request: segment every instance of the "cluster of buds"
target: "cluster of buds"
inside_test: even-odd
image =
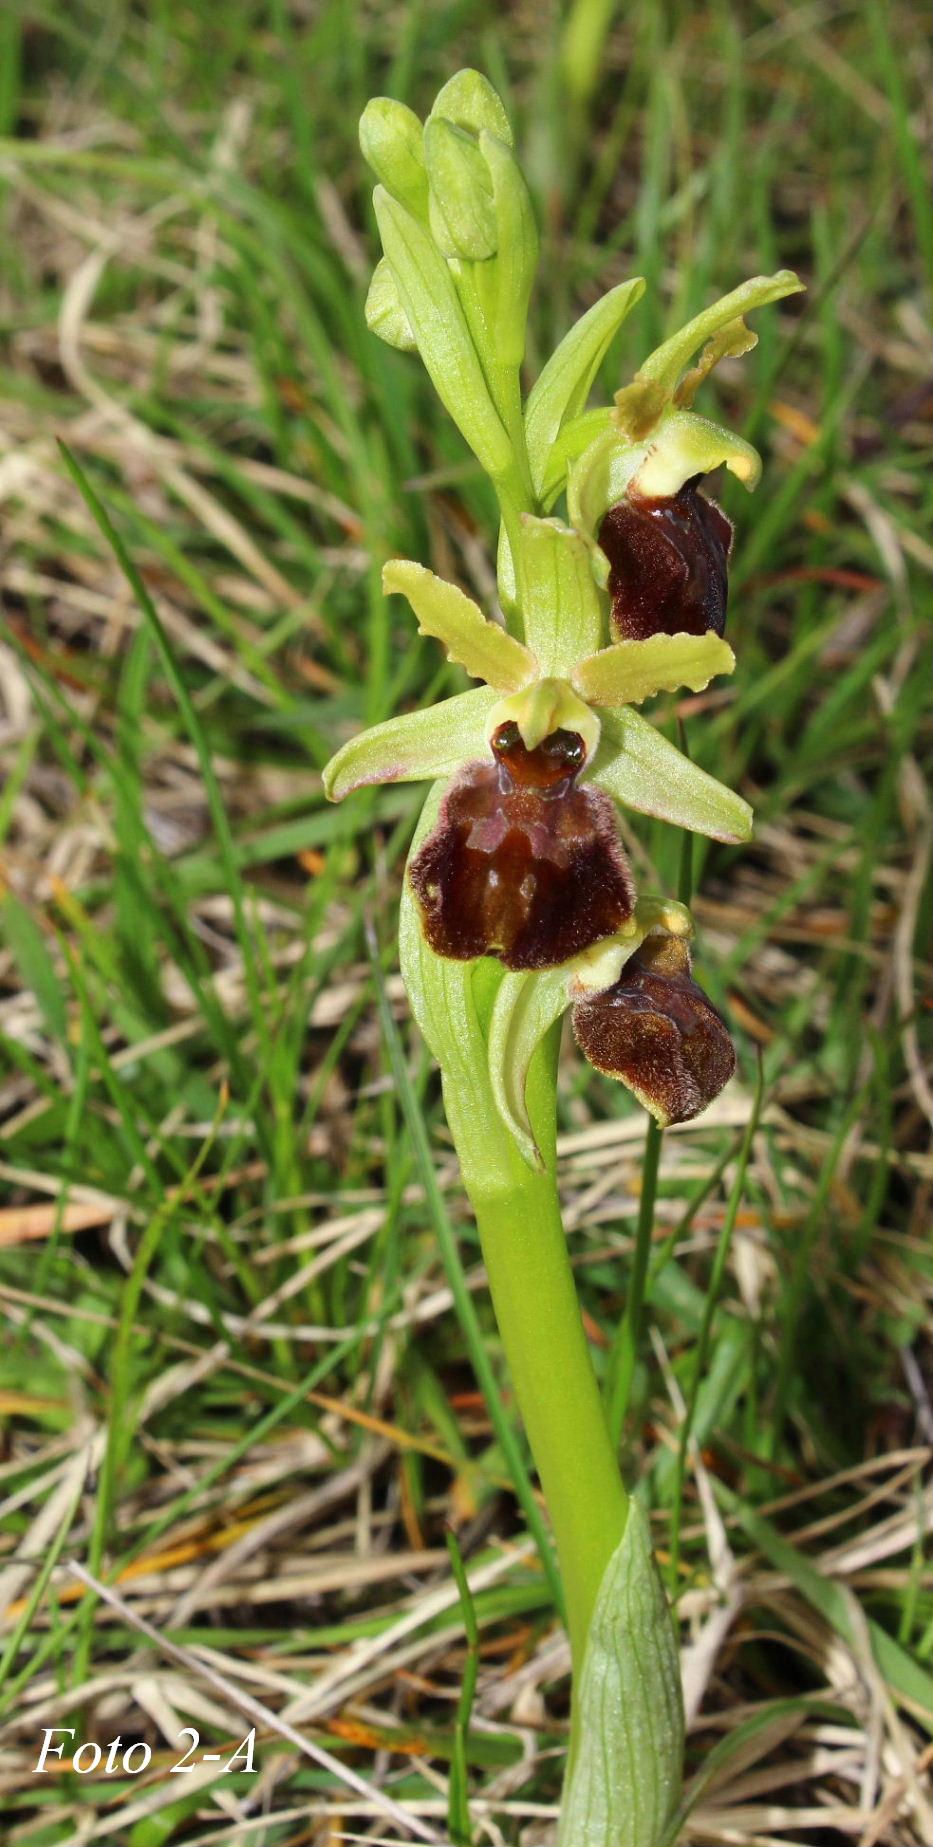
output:
[[[538,253],[534,218],[501,102],[482,77],[465,70],[442,89],[424,126],[404,105],[377,98],[363,114],[360,143],[380,182],[373,197],[384,250],[367,301],[368,324],[388,344],[419,352],[434,385],[497,490],[502,520],[498,557],[499,611],[490,619],[462,590],[413,562],[393,559],[383,570],[384,589],[407,597],[419,623],[480,686],[353,737],[328,764],[324,784],[332,800],[368,783],[433,780],[409,862],[405,898],[420,944],[405,970],[410,991],[429,979],[432,962],[501,965],[489,1036],[490,1071],[498,1108],[529,1161],[538,1158],[523,1101],[529,1063],[548,1028],[569,1006],[579,1047],[598,1069],[624,1082],[661,1125],[691,1119],[719,1093],[736,1064],[727,1027],[691,974],[692,921],[684,906],[638,895],[619,833],[616,803],[729,843],[749,838],[752,812],[740,797],[690,762],[636,708],[659,692],[699,691],[736,664],[724,634],[732,524],[698,484],[723,464],[751,489],[761,472],[758,456],[741,438],[691,411],[694,393],[718,360],[754,345],[743,314],[801,286],[790,271],[754,279],[702,313],[654,352],[609,406],[585,408],[610,340],[645,288],[638,278],[611,291],[566,335],[523,406],[520,379],[528,299]],[[551,515],[565,493],[567,520]]]

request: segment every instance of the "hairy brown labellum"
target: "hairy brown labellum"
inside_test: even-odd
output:
[[[610,988],[577,1001],[573,1009],[573,1028],[580,1047],[593,1066],[625,1083],[662,1126],[693,1119],[718,1095],[735,1071],[735,1052],[724,1020],[691,976],[689,951],[684,941],[669,937],[646,940],[624,967],[618,980]]]
[[[653,499],[632,492],[606,512],[599,531],[599,544],[611,564],[608,586],[612,599],[611,624],[616,639],[646,639],[657,634],[724,632],[728,589],[728,562],[733,533],[732,524],[716,505],[698,492],[695,478],[669,498]]]
[[[558,966],[618,929],[632,915],[635,888],[620,844],[612,802],[598,791],[574,786],[585,759],[584,744],[577,733],[558,730],[528,751],[514,722],[502,725],[492,741],[495,762],[468,765],[446,794],[436,826],[412,862],[410,876],[429,946],[439,955],[463,961],[486,955],[498,957],[509,969],[528,970]]]

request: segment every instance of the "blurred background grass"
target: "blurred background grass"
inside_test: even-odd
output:
[[[610,392],[669,328],[750,273],[791,265],[810,292],[757,316],[757,352],[722,368],[705,399],[763,449],[765,478],[754,500],[728,480],[720,496],[737,525],[730,632],[740,663],[733,683],[679,704],[693,754],[756,804],[752,848],[696,847],[702,978],[738,1030],[741,1075],[709,1117],[665,1139],[646,1346],[624,1441],[669,1558],[678,1438],[760,1051],[766,1089],[694,1412],[678,1553],[693,1773],[711,1772],[686,1838],[711,1842],[932,1842],[933,1584],[925,1537],[931,1522],[930,810],[933,202],[929,182],[933,73],[926,10],[913,4],[511,7],[190,0],[39,0],[0,16],[0,482],[4,589],[0,646],[0,1714],[0,1798],[11,1842],[290,1842],[404,1837],[388,1799],[441,1839],[506,1841],[548,1839],[566,1734],[568,1661],[509,1463],[495,1440],[438,1254],[437,1215],[450,1215],[506,1406],[509,1395],[430,1066],[408,1025],[392,951],[400,870],[421,795],[406,787],[326,808],[319,766],[358,724],[462,684],[379,591],[381,562],[402,551],[491,599],[495,526],[491,497],[415,362],[372,339],[361,311],[376,244],[355,122],[369,94],[387,91],[422,111],[455,67],[477,63],[503,91],[534,188],[544,242],[528,376],[597,293],[636,272],[651,285],[604,372]],[[644,1117],[567,1050],[561,1095],[566,1216],[596,1367],[601,1371],[624,1307]],[[139,1778],[32,1774],[43,1725],[150,1743],[153,1765]],[[219,1750],[248,1729],[244,1695],[263,1701],[255,1774],[168,1776],[180,1724]],[[679,838],[637,818],[626,832],[640,884],[676,888]],[[114,522],[136,590],[61,461],[62,436]],[[404,1116],[414,1106],[430,1134],[440,1190],[432,1195]],[[443,1544],[454,1527],[475,1605],[463,1604]],[[312,1756],[319,1744],[367,1782],[362,1794]],[[469,1662],[480,1668],[472,1713],[456,1707]],[[364,948],[368,916],[385,950],[377,979]],[[113,1589],[118,1608],[87,1591],[77,1567]],[[385,1046],[378,986],[403,1038]]]

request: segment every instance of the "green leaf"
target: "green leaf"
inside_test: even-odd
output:
[[[607,606],[594,581],[590,549],[572,528],[557,520],[523,515],[520,524],[522,607],[525,635],[545,675],[567,676],[580,657],[599,647],[605,632]]]
[[[417,345],[409,322],[402,307],[393,275],[386,258],[382,257],[376,265],[367,295],[364,311],[367,325],[372,333],[397,350],[412,352],[417,351]]]
[[[13,958],[23,985],[31,990],[40,1008],[48,1031],[60,1045],[65,1046],[68,1040],[68,1020],[64,989],[43,935],[31,912],[12,891],[7,891],[0,899],[0,929]]]
[[[513,463],[512,444],[493,404],[447,263],[417,219],[379,186],[374,193],[374,205],[385,252],[397,286],[400,302],[409,322],[422,359],[437,393],[487,473],[494,479],[507,475]]]
[[[429,184],[429,218],[432,237],[445,256],[475,261],[495,256],[498,240],[497,220],[493,203],[491,177],[475,136],[443,119],[435,117],[427,122],[424,132],[424,145]]]
[[[439,91],[430,113],[432,118],[438,118],[478,133],[486,128],[511,147],[513,139],[510,122],[501,100],[494,88],[481,73],[469,67],[464,67],[450,78]]]
[[[652,353],[640,368],[639,380],[657,382],[668,395],[672,395],[682,371],[698,348],[722,329],[748,312],[803,289],[803,285],[795,273],[789,270],[781,270],[770,276],[758,276],[750,279],[700,313]]]
[[[624,805],[694,832],[731,843],[744,842],[751,837],[753,817],[751,808],[740,796],[699,768],[664,738],[659,731],[630,707],[601,713],[601,740],[591,780]]]
[[[477,688],[426,708],[393,718],[353,737],[331,759],[322,772],[327,799],[337,801],[358,788],[375,784],[416,781],[450,776],[464,763],[487,755],[486,724],[499,696],[493,689]]]
[[[454,584],[442,579],[415,561],[391,560],[383,567],[382,582],[385,594],[398,593],[407,598],[418,620],[419,631],[442,641],[448,651],[448,659],[464,667],[468,673],[502,692],[517,691],[534,680],[538,672],[535,657],[523,645],[485,617],[478,605]]]
[[[581,412],[613,337],[646,288],[644,278],[635,278],[614,288],[584,314],[567,333],[541,373],[529,397],[525,417],[528,452],[535,492],[543,499],[551,450],[564,423]]]
[[[639,703],[657,693],[686,687],[695,692],[704,689],[715,675],[734,672],[735,658],[731,647],[711,630],[698,636],[685,633],[661,634],[642,640],[624,640],[578,662],[570,675],[574,688],[587,703],[612,707]]]
[[[562,967],[542,971],[505,973],[498,990],[489,1025],[489,1072],[498,1113],[518,1145],[524,1159],[531,1167],[542,1168],[544,1164],[533,1133],[526,1101],[526,1087],[530,1065],[539,1045],[570,1002],[568,968]]]
[[[423,145],[423,129],[419,118],[406,105],[386,97],[375,97],[368,102],[360,119],[359,140],[364,157],[377,178],[394,197],[420,217],[426,217],[428,203],[428,184]]]
[[[604,1574],[589,1631],[576,1700],[579,1743],[563,1799],[557,1847],[660,1847],[678,1802],[684,1742],[684,1724],[677,1643],[671,1617],[652,1550],[648,1521],[637,1499],[632,1501],[621,1541]]]

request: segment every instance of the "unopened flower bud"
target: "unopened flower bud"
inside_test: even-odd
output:
[[[431,117],[425,126],[424,145],[429,182],[429,208],[431,232],[439,248],[449,257],[478,261],[494,257],[497,248],[498,232],[490,172],[474,134],[439,117]]]
[[[375,97],[368,102],[360,120],[359,137],[362,154],[377,178],[391,195],[420,217],[424,217],[427,211],[428,191],[421,122],[411,109],[396,100],[384,97]]]

